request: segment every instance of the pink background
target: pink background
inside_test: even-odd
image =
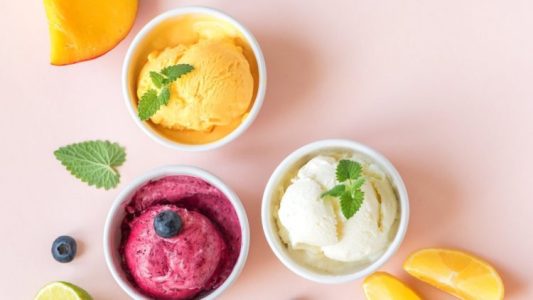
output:
[[[222,178],[240,195],[249,214],[252,236],[250,254],[244,272],[222,299],[364,299],[360,281],[332,286],[311,283],[289,272],[274,256],[264,238],[260,221],[260,205],[263,188],[275,166],[292,150],[313,140],[335,137],[350,138],[370,145],[389,157],[403,175],[411,198],[412,215],[408,234],[399,252],[383,268],[402,278],[430,300],[452,298],[409,277],[400,267],[407,254],[422,247],[443,246],[468,250],[492,262],[504,278],[508,299],[533,299],[532,219],[533,153],[533,1],[487,1],[483,0],[421,1],[412,0],[392,1],[292,1],[282,0],[258,1],[169,1],[141,0],[138,18],[129,36],[108,54],[92,61],[65,67],[49,66],[48,33],[42,1],[0,1],[0,41],[2,105],[0,163],[1,210],[0,299],[30,299],[48,281],[67,280],[85,287],[96,299],[126,299],[105,266],[101,242],[105,216],[119,190],[134,178],[155,167],[167,164],[191,164],[206,168]],[[241,138],[219,150],[203,153],[184,153],[166,149],[152,141],[138,129],[126,111],[119,84],[122,61],[133,35],[150,19],[171,8],[191,4],[217,7],[241,20],[257,36],[266,56],[269,78],[265,104],[256,122]],[[59,146],[88,139],[110,139],[127,147],[127,161],[121,169],[121,186],[111,191],[98,190],[74,180],[51,154]],[[80,242],[81,252],[71,264],[57,264],[50,255],[50,243],[60,234],[70,234]]]

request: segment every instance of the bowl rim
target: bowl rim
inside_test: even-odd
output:
[[[283,264],[283,265],[296,274],[304,278],[315,282],[329,284],[337,284],[352,281],[366,276],[376,271],[394,255],[403,241],[407,230],[409,218],[409,201],[407,191],[404,183],[399,173],[389,160],[375,150],[363,144],[351,140],[343,139],[326,139],[312,142],[297,149],[284,158],[271,175],[264,190],[261,207],[261,216],[263,231],[267,241],[274,254]],[[314,271],[294,261],[286,251],[280,241],[277,232],[274,231],[275,225],[271,212],[271,205],[274,197],[273,196],[279,181],[285,174],[289,168],[306,155],[316,151],[325,150],[332,148],[345,148],[350,150],[367,156],[383,168],[387,175],[389,175],[398,193],[398,200],[400,207],[400,217],[397,232],[394,238],[384,253],[377,259],[364,268],[352,273],[338,275],[328,274],[323,274]]]
[[[200,151],[207,151],[222,147],[236,139],[248,129],[257,117],[263,105],[266,92],[267,78],[266,62],[260,46],[257,40],[251,32],[241,23],[231,16],[219,10],[213,8],[202,6],[186,6],[169,10],[157,16],[148,22],[135,36],[129,46],[123,62],[121,78],[122,92],[125,103],[130,115],[138,127],[153,140],[162,145],[177,150],[193,152]],[[239,30],[249,44],[256,59],[258,70],[258,82],[257,93],[252,106],[249,111],[247,116],[238,127],[225,136],[217,140],[204,144],[191,144],[181,143],[164,137],[158,134],[146,124],[138,118],[134,105],[129,92],[128,74],[130,66],[132,63],[132,57],[142,40],[156,27],[166,20],[188,14],[205,14],[222,20],[230,24]]]
[[[238,217],[241,229],[241,247],[239,255],[231,273],[221,285],[210,293],[200,299],[215,299],[219,296],[236,281],[243,269],[247,259],[250,243],[250,229],[246,211],[241,201],[235,192],[219,178],[205,170],[197,167],[186,165],[167,165],[153,169],[134,179],[122,189],[115,199],[107,215],[104,227],[103,241],[104,255],[106,264],[114,279],[126,294],[135,299],[149,299],[137,290],[128,280],[124,280],[120,274],[125,273],[121,265],[116,265],[113,259],[113,253],[116,253],[117,249],[113,249],[114,242],[111,238],[112,231],[119,230],[118,228],[111,228],[111,224],[115,221],[125,202],[130,201],[133,193],[144,184],[152,180],[175,175],[186,175],[196,177],[204,180],[218,189],[226,196],[231,203]]]

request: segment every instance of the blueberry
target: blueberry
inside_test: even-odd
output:
[[[73,260],[76,254],[77,250],[77,246],[76,242],[72,237],[68,236],[60,236],[53,242],[51,251],[53,256],[56,261],[63,263],[67,263]]]
[[[182,221],[178,214],[171,210],[166,210],[157,214],[157,215],[154,219],[154,223],[153,223],[156,234],[164,238],[170,238],[176,236],[180,231],[182,227]]]

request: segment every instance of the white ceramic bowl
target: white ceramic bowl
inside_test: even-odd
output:
[[[121,242],[121,225],[125,216],[125,207],[130,201],[134,193],[142,186],[151,180],[157,179],[173,175],[187,175],[197,177],[204,180],[220,190],[228,199],[232,204],[238,217],[241,228],[242,240],[240,254],[234,267],[229,277],[225,280],[223,284],[202,299],[214,299],[219,296],[237,279],[243,268],[247,259],[250,241],[250,231],[247,216],[244,207],[236,194],[225,184],[219,179],[206,171],[195,167],[175,165],[176,166],[166,166],[155,169],[137,178],[122,190],[115,200],[108,214],[105,225],[103,238],[104,254],[107,265],[113,277],[121,288],[133,299],[148,299],[135,288],[127,278],[121,264],[121,257],[118,250]]]
[[[272,174],[265,188],[262,201],[262,223],[265,236],[271,248],[280,261],[289,269],[298,275],[309,280],[321,283],[343,283],[364,277],[374,272],[384,264],[396,252],[403,240],[407,229],[409,217],[409,204],[407,191],[400,175],[391,163],[383,156],[371,148],[353,141],[347,140],[333,139],[313,142],[298,149],[285,158]],[[348,274],[335,275],[320,273],[298,263],[291,257],[278,235],[277,225],[272,214],[272,208],[273,202],[276,198],[276,193],[279,193],[279,185],[289,170],[295,167],[295,165],[305,159],[328,150],[343,150],[361,154],[373,160],[388,176],[398,197],[400,212],[399,222],[396,235],[384,253],[376,260],[366,266]]]
[[[264,100],[267,82],[267,77],[265,60],[259,44],[251,32],[235,19],[220,11],[211,8],[195,6],[178,8],[166,12],[156,17],[146,24],[135,37],[130,45],[124,60],[122,72],[122,89],[126,105],[130,114],[134,121],[144,133],[157,142],[163,145],[177,150],[192,151],[200,151],[211,150],[222,146],[234,140],[246,131],[256,118],[262,106]],[[136,78],[134,75],[135,70],[134,66],[139,58],[141,52],[146,52],[144,41],[151,35],[164,23],[191,14],[205,15],[223,20],[240,31],[249,45],[255,57],[257,63],[258,77],[258,84],[256,96],[247,117],[243,120],[241,124],[230,133],[218,140],[205,144],[192,144],[180,143],[165,137],[156,131],[147,124],[139,119],[136,108],[137,98],[136,93],[133,88]]]

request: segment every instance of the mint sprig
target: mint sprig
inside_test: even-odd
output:
[[[188,64],[175,64],[177,65],[173,65],[166,67],[161,70],[161,74],[167,77],[167,78],[169,82],[167,83],[170,83],[176,80],[182,76],[183,75],[188,73],[193,70],[193,66]]]
[[[96,140],[72,144],[57,149],[54,153],[55,157],[62,163],[72,175],[91,186],[95,186],[98,188],[103,188],[107,190],[114,187],[119,183],[120,175],[116,168],[124,163],[126,155],[124,148],[118,144],[107,141]]]
[[[141,96],[138,107],[138,116],[143,121],[150,119],[163,105],[167,105],[170,98],[170,84],[181,77],[181,76],[190,72],[193,70],[193,66],[186,64],[178,64],[166,67],[159,72],[151,71],[149,74],[153,84],[160,92],[154,89],[150,89]]]
[[[321,197],[334,197],[339,199],[341,210],[346,219],[351,218],[360,208],[364,199],[364,193],[361,188],[365,182],[365,180],[362,176],[362,168],[361,164],[355,161],[343,159],[345,160],[340,160],[336,168],[336,177],[339,184],[322,194]]]

